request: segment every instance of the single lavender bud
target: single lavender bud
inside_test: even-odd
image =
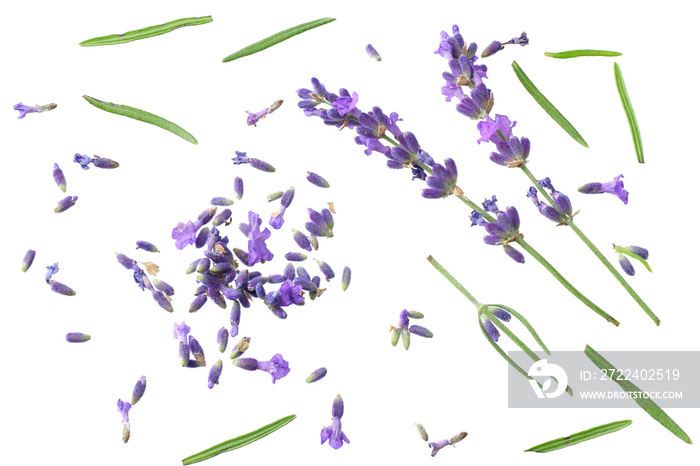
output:
[[[289,261],[293,261],[298,262],[303,261],[307,259],[307,256],[302,253],[290,252],[284,255],[284,257]]]
[[[146,377],[142,375],[135,385],[132,394],[131,404],[134,405],[140,400],[145,392],[146,388]]]
[[[55,182],[62,192],[66,192],[67,185],[65,176],[63,172],[60,168],[57,163],[54,163],[53,174],[53,178]]]
[[[173,296],[175,292],[174,288],[170,285],[167,283],[163,281],[158,279],[154,279],[152,282],[154,287],[168,296]]]
[[[418,423],[414,424],[416,425],[418,432],[422,440],[426,441],[427,443],[428,439],[428,435],[426,430],[423,426],[422,424]]]
[[[328,188],[331,186],[330,185],[324,178],[317,174],[312,172],[307,172],[307,174],[306,179],[311,183],[319,187],[324,188]]]
[[[208,271],[209,271],[210,267],[211,267],[211,263],[210,259],[206,258],[202,258],[197,261],[196,270],[197,272],[202,274]]]
[[[322,261],[316,260],[320,270],[324,274],[326,281],[330,281],[331,279],[335,277],[335,274],[331,268],[327,263]]]
[[[265,298],[266,293],[264,287],[262,283],[257,283],[254,288],[255,294],[258,298],[263,299]]]
[[[105,169],[114,169],[119,167],[119,163],[110,159],[101,157],[95,155],[92,161],[93,165],[98,168]]]
[[[32,249],[29,249],[25,254],[25,255],[22,262],[22,272],[24,272],[28,271],[32,264],[34,260],[36,255],[36,251]]]
[[[223,309],[227,309],[227,304],[220,290],[215,288],[207,288],[207,296],[216,304]]]
[[[408,350],[410,346],[410,331],[406,328],[402,328],[401,331],[402,343],[406,351],[407,350]]]
[[[230,318],[231,329],[230,336],[233,337],[237,336],[239,329],[241,313],[241,305],[239,301],[234,301],[232,307]]]
[[[163,292],[153,289],[152,291],[152,295],[154,299],[158,304],[161,308],[171,313],[174,311],[172,305],[167,297]]]
[[[234,200],[223,197],[215,197],[211,199],[210,203],[215,206],[229,206],[234,204]]]
[[[332,423],[329,427],[324,427],[321,432],[321,444],[328,440],[331,447],[336,450],[343,446],[344,441],[349,445],[350,441],[342,430],[341,419],[344,413],[344,403],[342,397],[338,394],[333,401],[332,410]]]
[[[212,389],[214,385],[218,384],[219,379],[221,374],[223,365],[222,360],[219,359],[211,368],[209,373],[208,380],[208,389]]]
[[[283,275],[286,280],[293,280],[295,277],[295,269],[294,265],[290,262],[285,267],[284,272],[283,270]]]
[[[341,282],[342,284],[342,291],[346,291],[349,286],[351,278],[351,271],[349,267],[345,266],[343,270]]]
[[[624,272],[630,276],[634,276],[635,275],[635,271],[630,261],[627,257],[627,256],[622,254],[618,254],[618,258],[620,265]]]
[[[218,226],[226,222],[230,219],[232,215],[232,211],[229,208],[225,209],[220,213],[213,219],[212,223],[214,226]]]
[[[199,230],[199,231],[196,236],[194,242],[196,248],[201,248],[206,244],[208,240],[210,235],[209,236],[210,231],[208,227],[204,227]]]
[[[643,259],[648,259],[649,255],[649,253],[647,249],[641,247],[635,246],[628,246],[627,249],[629,249],[632,253],[636,254],[642,258]]]
[[[250,371],[254,371],[258,369],[258,361],[253,358],[236,358],[231,362],[238,367]]]
[[[90,335],[78,332],[72,332],[66,334],[66,341],[72,343],[80,343],[89,341],[92,337]]]
[[[119,263],[123,266],[128,269],[133,270],[134,266],[136,266],[136,261],[130,258],[125,255],[120,253],[116,253],[116,257]]]
[[[204,353],[203,349],[197,340],[191,335],[189,335],[188,338],[190,350],[194,356],[196,361],[202,366],[206,365]]]
[[[179,344],[179,356],[181,364],[182,367],[186,367],[189,363],[190,349],[189,345],[180,341]]]
[[[241,249],[237,248],[233,248],[233,252],[238,259],[245,265],[249,265],[249,256],[247,252]]]
[[[327,370],[325,367],[321,367],[313,372],[306,378],[306,382],[308,383],[312,383],[317,381],[323,378],[327,374]]]
[[[266,198],[267,202],[272,202],[276,200],[281,198],[283,196],[284,192],[280,191],[278,191],[267,195]]]
[[[233,266],[228,262],[216,262],[210,267],[209,272],[213,274],[218,275],[229,272],[233,270]]]
[[[266,162],[263,161],[255,158],[250,158],[250,164],[252,167],[265,172],[271,173],[276,171],[275,167],[274,167]]]
[[[485,58],[493,55],[504,48],[504,45],[499,41],[494,41],[491,43],[482,51],[481,58]]]
[[[466,438],[468,434],[467,432],[461,432],[449,439],[449,441],[450,445],[454,445],[459,442]]]
[[[310,251],[312,250],[311,245],[309,238],[305,235],[301,231],[293,230],[293,238],[299,247],[305,250]]]
[[[250,338],[244,337],[237,343],[235,347],[233,347],[231,355],[231,359],[235,359],[239,357],[249,348],[250,342]]]
[[[46,267],[47,271],[45,275],[45,280],[48,284],[52,277],[52,276],[59,272],[59,270],[58,263],[53,263],[55,264]]]
[[[393,327],[391,329],[391,344],[394,348],[396,346],[398,342],[401,335],[401,328],[397,328]]]
[[[282,308],[278,306],[269,306],[270,311],[277,317],[281,319],[286,319],[288,315],[286,311]]]
[[[373,44],[368,44],[365,48],[365,50],[370,57],[377,61],[381,61],[381,57],[377,51],[372,45]]]
[[[296,271],[296,275],[305,279],[310,280],[311,280],[311,277],[304,267],[300,266],[297,266]]]
[[[431,338],[433,337],[433,333],[426,328],[418,325],[412,325],[409,329],[410,333],[427,338]]]
[[[310,292],[314,292],[318,291],[318,287],[310,280],[302,277],[297,277],[293,279],[293,284],[295,285],[299,285],[301,286],[303,290]]]
[[[153,252],[155,253],[160,252],[157,247],[153,244],[149,242],[145,241],[136,241],[136,249],[141,249],[149,252]]]
[[[59,202],[57,206],[55,207],[54,212],[56,213],[60,213],[65,211],[72,207],[77,201],[78,197],[76,196],[68,196]]]
[[[493,315],[499,319],[505,322],[509,322],[511,320],[511,316],[508,312],[501,308],[493,308],[492,311]]]
[[[229,336],[228,330],[224,327],[222,327],[217,333],[217,342],[219,346],[219,350],[222,354],[225,351],[228,344]]]
[[[236,177],[234,180],[234,192],[238,200],[242,200],[241,199],[244,193],[244,186],[243,181],[240,177]]]
[[[73,296],[77,293],[75,291],[66,285],[56,281],[50,279],[49,283],[51,290],[59,294],[69,296]]]
[[[200,259],[197,259],[190,263],[186,269],[185,268],[185,273],[187,274],[191,274],[195,272],[197,269]]]
[[[207,224],[213,218],[217,211],[217,207],[215,206],[202,211],[198,216],[198,223],[203,226]]]
[[[483,328],[489,338],[494,342],[498,342],[498,337],[499,339],[500,334],[495,326],[491,321],[486,314],[480,314],[479,318]]]

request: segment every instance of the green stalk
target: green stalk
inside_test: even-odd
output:
[[[534,452],[543,453],[554,451],[586,441],[597,437],[615,432],[628,426],[633,422],[630,420],[623,420],[599,426],[564,437],[553,440],[537,445],[526,450]]]
[[[483,311],[481,310],[485,307],[470,293],[440,264],[430,255],[427,259],[436,269],[476,307],[478,311]]]
[[[535,177],[525,165],[519,166],[524,174],[529,178],[531,182],[545,198],[553,208],[557,210],[563,218],[567,219],[566,223],[588,247],[640,306],[658,327],[660,320],[615,268],[601,252],[575,224],[573,218],[570,218],[563,212],[559,208],[548,193],[538,184]]]

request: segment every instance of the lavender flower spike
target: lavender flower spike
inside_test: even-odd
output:
[[[365,50],[370,57],[377,61],[381,61],[381,57],[380,55],[372,44],[368,44],[365,48]]]
[[[344,403],[341,396],[337,395],[333,401],[332,410],[332,423],[329,427],[324,427],[321,432],[321,444],[324,444],[328,440],[331,447],[336,450],[343,446],[343,441],[349,445],[350,441],[342,430],[341,419],[344,412]]]
[[[629,192],[624,189],[624,182],[620,180],[624,176],[620,174],[613,179],[612,181],[603,183],[597,182],[587,183],[578,188],[578,191],[585,194],[589,194],[608,193],[616,195],[625,205],[628,203]]]
[[[54,163],[53,174],[53,178],[55,182],[59,188],[62,192],[66,192],[67,185],[65,176],[63,172],[60,168],[57,163]]]
[[[145,392],[146,388],[146,377],[142,375],[135,385],[132,394],[131,404],[134,405],[140,400]]]
[[[444,161],[444,166],[436,163],[432,166],[433,170],[433,175],[429,176],[426,181],[428,187],[422,191],[422,197],[429,199],[436,199],[443,198],[456,193],[462,193],[456,185],[457,179],[457,169],[453,160],[449,158]]]

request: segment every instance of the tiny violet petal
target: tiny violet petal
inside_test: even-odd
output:
[[[92,337],[90,335],[78,332],[72,332],[66,334],[66,341],[72,343],[81,343],[89,341]]]

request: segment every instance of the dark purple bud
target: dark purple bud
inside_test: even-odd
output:
[[[342,291],[346,291],[349,286],[351,278],[351,271],[349,267],[345,266],[343,270],[341,282],[342,284]]]
[[[242,369],[250,371],[254,371],[258,369],[258,361],[253,358],[236,358],[233,360],[233,364]]]
[[[585,194],[595,194],[602,193],[602,183],[598,182],[590,182],[592,183],[587,183],[583,185],[578,188],[578,191]]]
[[[311,183],[319,187],[324,188],[328,188],[331,186],[330,185],[324,178],[317,174],[312,172],[307,172],[307,174],[306,179]]]
[[[58,165],[59,164],[54,163],[53,174],[53,178],[55,182],[62,192],[66,192],[67,182],[66,184],[66,179],[63,172]]]
[[[320,287],[320,278],[319,276],[315,276],[310,280],[318,287]]]
[[[284,255],[286,260],[298,262],[303,261],[307,259],[307,256],[302,253],[290,252]]]
[[[159,305],[162,308],[168,312],[173,312],[173,308],[172,305],[168,299],[165,294],[160,291],[154,289],[152,291],[152,295],[154,299]]]
[[[252,167],[262,171],[271,173],[276,171],[275,167],[274,167],[266,162],[263,161],[255,158],[250,158],[250,164]]]
[[[281,299],[279,291],[274,291],[267,294],[264,299],[265,303],[269,306],[275,306],[279,307],[280,303],[281,303]]]
[[[293,279],[293,284],[296,285],[301,285],[302,289],[306,291],[313,292],[317,292],[318,288],[311,280],[301,277],[297,277]]]
[[[327,231],[315,223],[311,222],[306,222],[305,225],[306,230],[313,235],[317,236],[317,237],[321,236],[322,237],[328,236],[328,235]]]
[[[377,51],[372,45],[373,44],[368,44],[365,48],[365,50],[370,57],[377,61],[381,61],[381,57]]]
[[[287,280],[293,280],[295,276],[295,269],[293,264],[292,263],[288,263],[285,267],[283,274],[283,277]]]
[[[283,275],[279,274],[272,274],[267,277],[268,279],[268,283],[275,284],[283,283],[285,281],[285,277]]]
[[[305,279],[310,280],[311,278],[310,274],[306,271],[304,267],[300,266],[299,265],[296,269],[296,275]]]
[[[390,158],[399,163],[405,165],[411,163],[412,159],[411,154],[403,148],[399,147],[392,147],[389,152]]]
[[[241,291],[234,287],[221,287],[220,290],[224,296],[228,299],[233,300],[239,300],[242,295]]]
[[[206,225],[213,218],[216,213],[217,209],[216,207],[212,207],[210,208],[205,210],[201,212],[198,216],[198,221],[199,225]]]
[[[642,258],[643,259],[648,259],[649,255],[648,250],[644,248],[636,246],[628,246],[628,248],[632,253],[636,254]]]
[[[494,41],[488,45],[482,52],[481,57],[484,58],[488,57],[493,55],[504,48],[503,44],[499,41]]]
[[[57,206],[55,207],[54,212],[59,213],[63,212],[67,210],[73,206],[77,201],[78,197],[76,196],[68,196],[59,202]]]
[[[207,288],[207,296],[216,304],[223,309],[226,309],[227,304],[220,290],[212,288]]]
[[[173,287],[167,283],[161,280],[157,279],[153,279],[152,283],[154,287],[168,296],[173,296],[175,291]]]
[[[25,254],[25,255],[22,262],[22,271],[25,272],[30,268],[34,260],[36,255],[36,251],[32,249],[29,249]]]
[[[243,249],[235,248],[234,247],[233,252],[238,259],[246,266],[250,263],[248,261],[249,257],[247,252],[242,250]]]
[[[180,341],[179,344],[179,356],[182,367],[186,367],[188,365],[189,361],[190,349],[189,345]]]
[[[319,268],[324,275],[327,281],[330,281],[333,277],[334,279],[335,275],[333,271],[329,265],[325,262],[317,260],[316,259],[317,265],[318,263]]]
[[[236,197],[239,201],[242,197],[244,193],[244,186],[243,181],[240,177],[236,177],[234,180],[234,192],[236,196]]]
[[[68,296],[73,296],[77,293],[75,291],[66,285],[56,281],[50,279],[49,283],[51,290],[57,293]]]
[[[501,308],[494,308],[493,310],[492,308],[493,315],[499,319],[505,322],[509,322],[511,320],[511,316],[508,312]]]
[[[631,263],[627,257],[628,256],[626,256],[622,254],[618,254],[618,259],[621,267],[625,273],[631,276],[635,276],[635,271]]]
[[[135,385],[132,394],[131,404],[134,405],[140,400],[145,392],[146,388],[146,384],[147,384],[145,376],[141,376]]]
[[[480,319],[482,326],[488,337],[494,342],[498,342],[498,337],[499,339],[500,334],[495,326],[491,320],[485,314],[481,314]]]
[[[206,293],[207,287],[204,285],[200,285],[194,290],[196,291],[192,294],[195,296],[198,296],[202,294]]]
[[[211,368],[208,377],[208,389],[212,389],[214,385],[218,384],[219,379],[222,371],[223,364],[221,360],[217,360],[217,361]]]
[[[514,260],[519,263],[524,263],[525,259],[522,253],[508,244],[504,244],[504,252],[510,257]]]
[[[143,241],[136,241],[136,249],[141,249],[150,252],[160,252],[157,247],[153,244],[149,242]]]
[[[187,274],[190,274],[195,272],[199,263],[199,259],[197,259],[188,265],[189,266],[185,269],[185,273]]]
[[[294,187],[290,187],[289,189],[285,191],[281,198],[280,203],[282,208],[285,209],[289,207],[294,199],[295,191]]]
[[[189,344],[189,348],[198,363],[202,366],[206,365],[204,353],[203,349],[197,340],[190,334],[188,338]]]
[[[72,343],[80,343],[89,341],[91,339],[90,335],[78,332],[72,332],[66,334],[66,341]]]
[[[222,224],[230,219],[232,215],[232,211],[229,208],[225,209],[220,213],[213,219],[212,223],[214,226],[218,226]]]
[[[229,206],[233,204],[235,202],[231,199],[230,199],[223,197],[215,197],[211,199],[210,203],[215,206]]]
[[[237,327],[240,323],[241,311],[241,305],[238,301],[234,301],[231,312],[230,317],[230,324]],[[232,333],[231,336],[237,336]]]
[[[572,206],[570,199],[562,193],[558,191],[554,191],[552,194],[553,199],[558,208],[565,214],[570,217],[573,213]]]
[[[258,298],[263,299],[265,298],[266,293],[264,287],[262,283],[257,283],[257,284],[254,289],[255,290],[255,294]]]
[[[221,285],[221,281],[216,277],[207,273],[202,273],[204,274],[200,274],[196,277],[197,281],[211,289],[218,289]]]
[[[337,394],[333,402],[332,409],[332,417],[337,419],[341,419],[344,413],[344,402],[341,396],[342,395]]]
[[[426,328],[418,325],[412,325],[409,329],[410,332],[416,335],[428,338],[432,338],[433,337],[433,333]]]
[[[239,341],[235,347],[233,347],[231,355],[231,359],[235,359],[241,356],[249,347],[250,342],[250,338],[244,337]],[[256,365],[257,367],[257,362]]]
[[[197,311],[205,304],[207,300],[207,296],[205,292],[196,296],[189,308],[189,313],[193,313]]]
[[[210,269],[211,263],[210,259],[206,258],[202,258],[197,261],[196,270],[198,273],[202,273],[206,272]]]
[[[277,317],[281,319],[286,319],[288,315],[286,311],[282,308],[278,306],[271,306],[269,307],[272,313]]]
[[[309,240],[304,233],[295,230],[293,233],[293,237],[295,241],[298,245],[301,248],[305,250],[310,251],[312,250],[311,245]]]
[[[95,155],[92,161],[93,165],[98,168],[105,169],[113,169],[119,167],[119,163],[115,161]]]
[[[213,274],[222,274],[228,272],[229,272],[233,269],[232,265],[228,262],[217,262],[210,267],[209,272]]]
[[[306,382],[308,383],[312,383],[317,381],[323,378],[327,374],[327,370],[325,367],[321,367],[313,372],[306,378]]]

